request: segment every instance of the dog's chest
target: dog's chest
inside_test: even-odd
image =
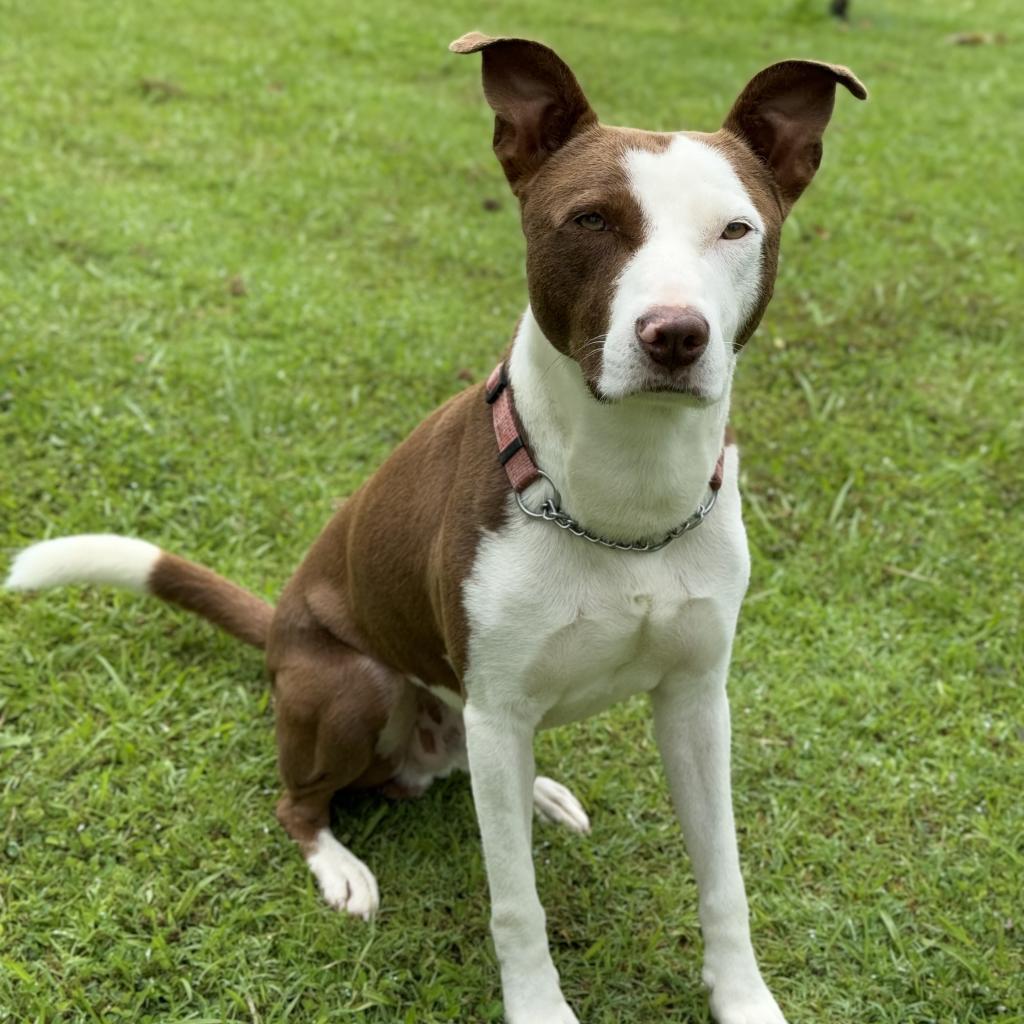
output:
[[[732,530],[725,509],[716,530],[706,523],[704,537],[686,536],[658,553],[617,552],[594,547],[547,524],[517,519],[483,541],[464,596],[470,629],[470,662],[466,683],[470,701],[513,701],[518,706],[529,705],[543,727],[586,718],[636,693],[650,690],[672,673],[702,674],[727,655],[749,569],[738,509]]]
[[[621,590],[592,585],[574,594],[571,616],[559,616],[565,605],[537,610],[548,613],[535,619],[529,660],[522,681],[525,696],[539,703],[543,709],[541,725],[555,725],[587,717],[640,691],[649,690],[686,659],[688,644],[686,621],[691,600],[682,580],[663,581],[651,578],[627,581]]]

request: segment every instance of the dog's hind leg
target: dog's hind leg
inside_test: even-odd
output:
[[[564,826],[572,831],[585,834],[590,832],[590,823],[588,815],[577,797],[564,785],[544,776],[537,776],[534,781],[533,790],[533,807],[538,816],[543,820]]]
[[[301,849],[329,905],[368,920],[378,909],[379,895],[376,880],[368,867],[334,837],[330,829],[330,801],[337,790],[378,785],[387,780],[396,768],[385,749],[395,738],[388,735],[402,728],[402,712],[409,699],[406,680],[382,664],[326,636],[318,636],[291,647],[274,665],[275,715],[279,770],[285,789],[277,808],[278,819]],[[408,726],[413,727],[414,704]]]

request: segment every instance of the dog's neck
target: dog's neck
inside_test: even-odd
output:
[[[696,405],[693,399],[677,394],[636,395],[617,402],[598,402],[587,387],[577,363],[551,346],[527,307],[514,340],[508,367],[516,408],[537,465],[548,474],[561,493],[563,509],[590,530],[616,540],[657,538],[683,522],[704,499],[721,450],[728,413],[728,396],[713,405]],[[539,491],[547,486],[542,482],[534,485]]]

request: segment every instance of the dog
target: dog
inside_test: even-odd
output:
[[[533,739],[536,730],[581,720],[637,693],[648,693],[668,783],[695,872],[711,1011],[719,1024],[779,1024],[785,1020],[760,973],[753,951],[732,815],[727,669],[750,564],[740,507],[737,449],[726,429],[734,367],[772,295],[782,222],[817,170],[838,84],[862,100],[867,92],[848,68],[792,59],[763,69],[745,86],[717,133],[660,133],[601,125],[568,65],[540,42],[470,33],[450,44],[456,54],[482,54],[483,92],[495,115],[494,150],[522,210],[529,298],[506,356],[485,383],[467,388],[428,417],[330,520],[274,606],[219,576],[143,540],[107,535],[68,537],[36,543],[16,556],[6,585],[31,590],[78,582],[104,582],[149,593],[204,617],[265,652],[273,687],[279,768],[284,790],[276,815],[303,853],[329,905],[367,919],[378,909],[378,886],[369,868],[334,837],[328,825],[331,795],[345,788],[378,788],[394,796],[414,796],[456,768],[468,769],[485,858],[506,1017],[510,1024],[568,1024],[578,1019],[563,996],[549,949],[531,854],[532,809],[581,833],[590,827],[584,809],[565,787],[535,774]]]

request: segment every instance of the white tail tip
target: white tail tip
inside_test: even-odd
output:
[[[75,583],[102,583],[146,593],[148,577],[161,554],[161,548],[143,540],[108,534],[90,534],[59,538],[35,544],[22,551],[15,557],[5,584],[9,590],[39,590]]]

